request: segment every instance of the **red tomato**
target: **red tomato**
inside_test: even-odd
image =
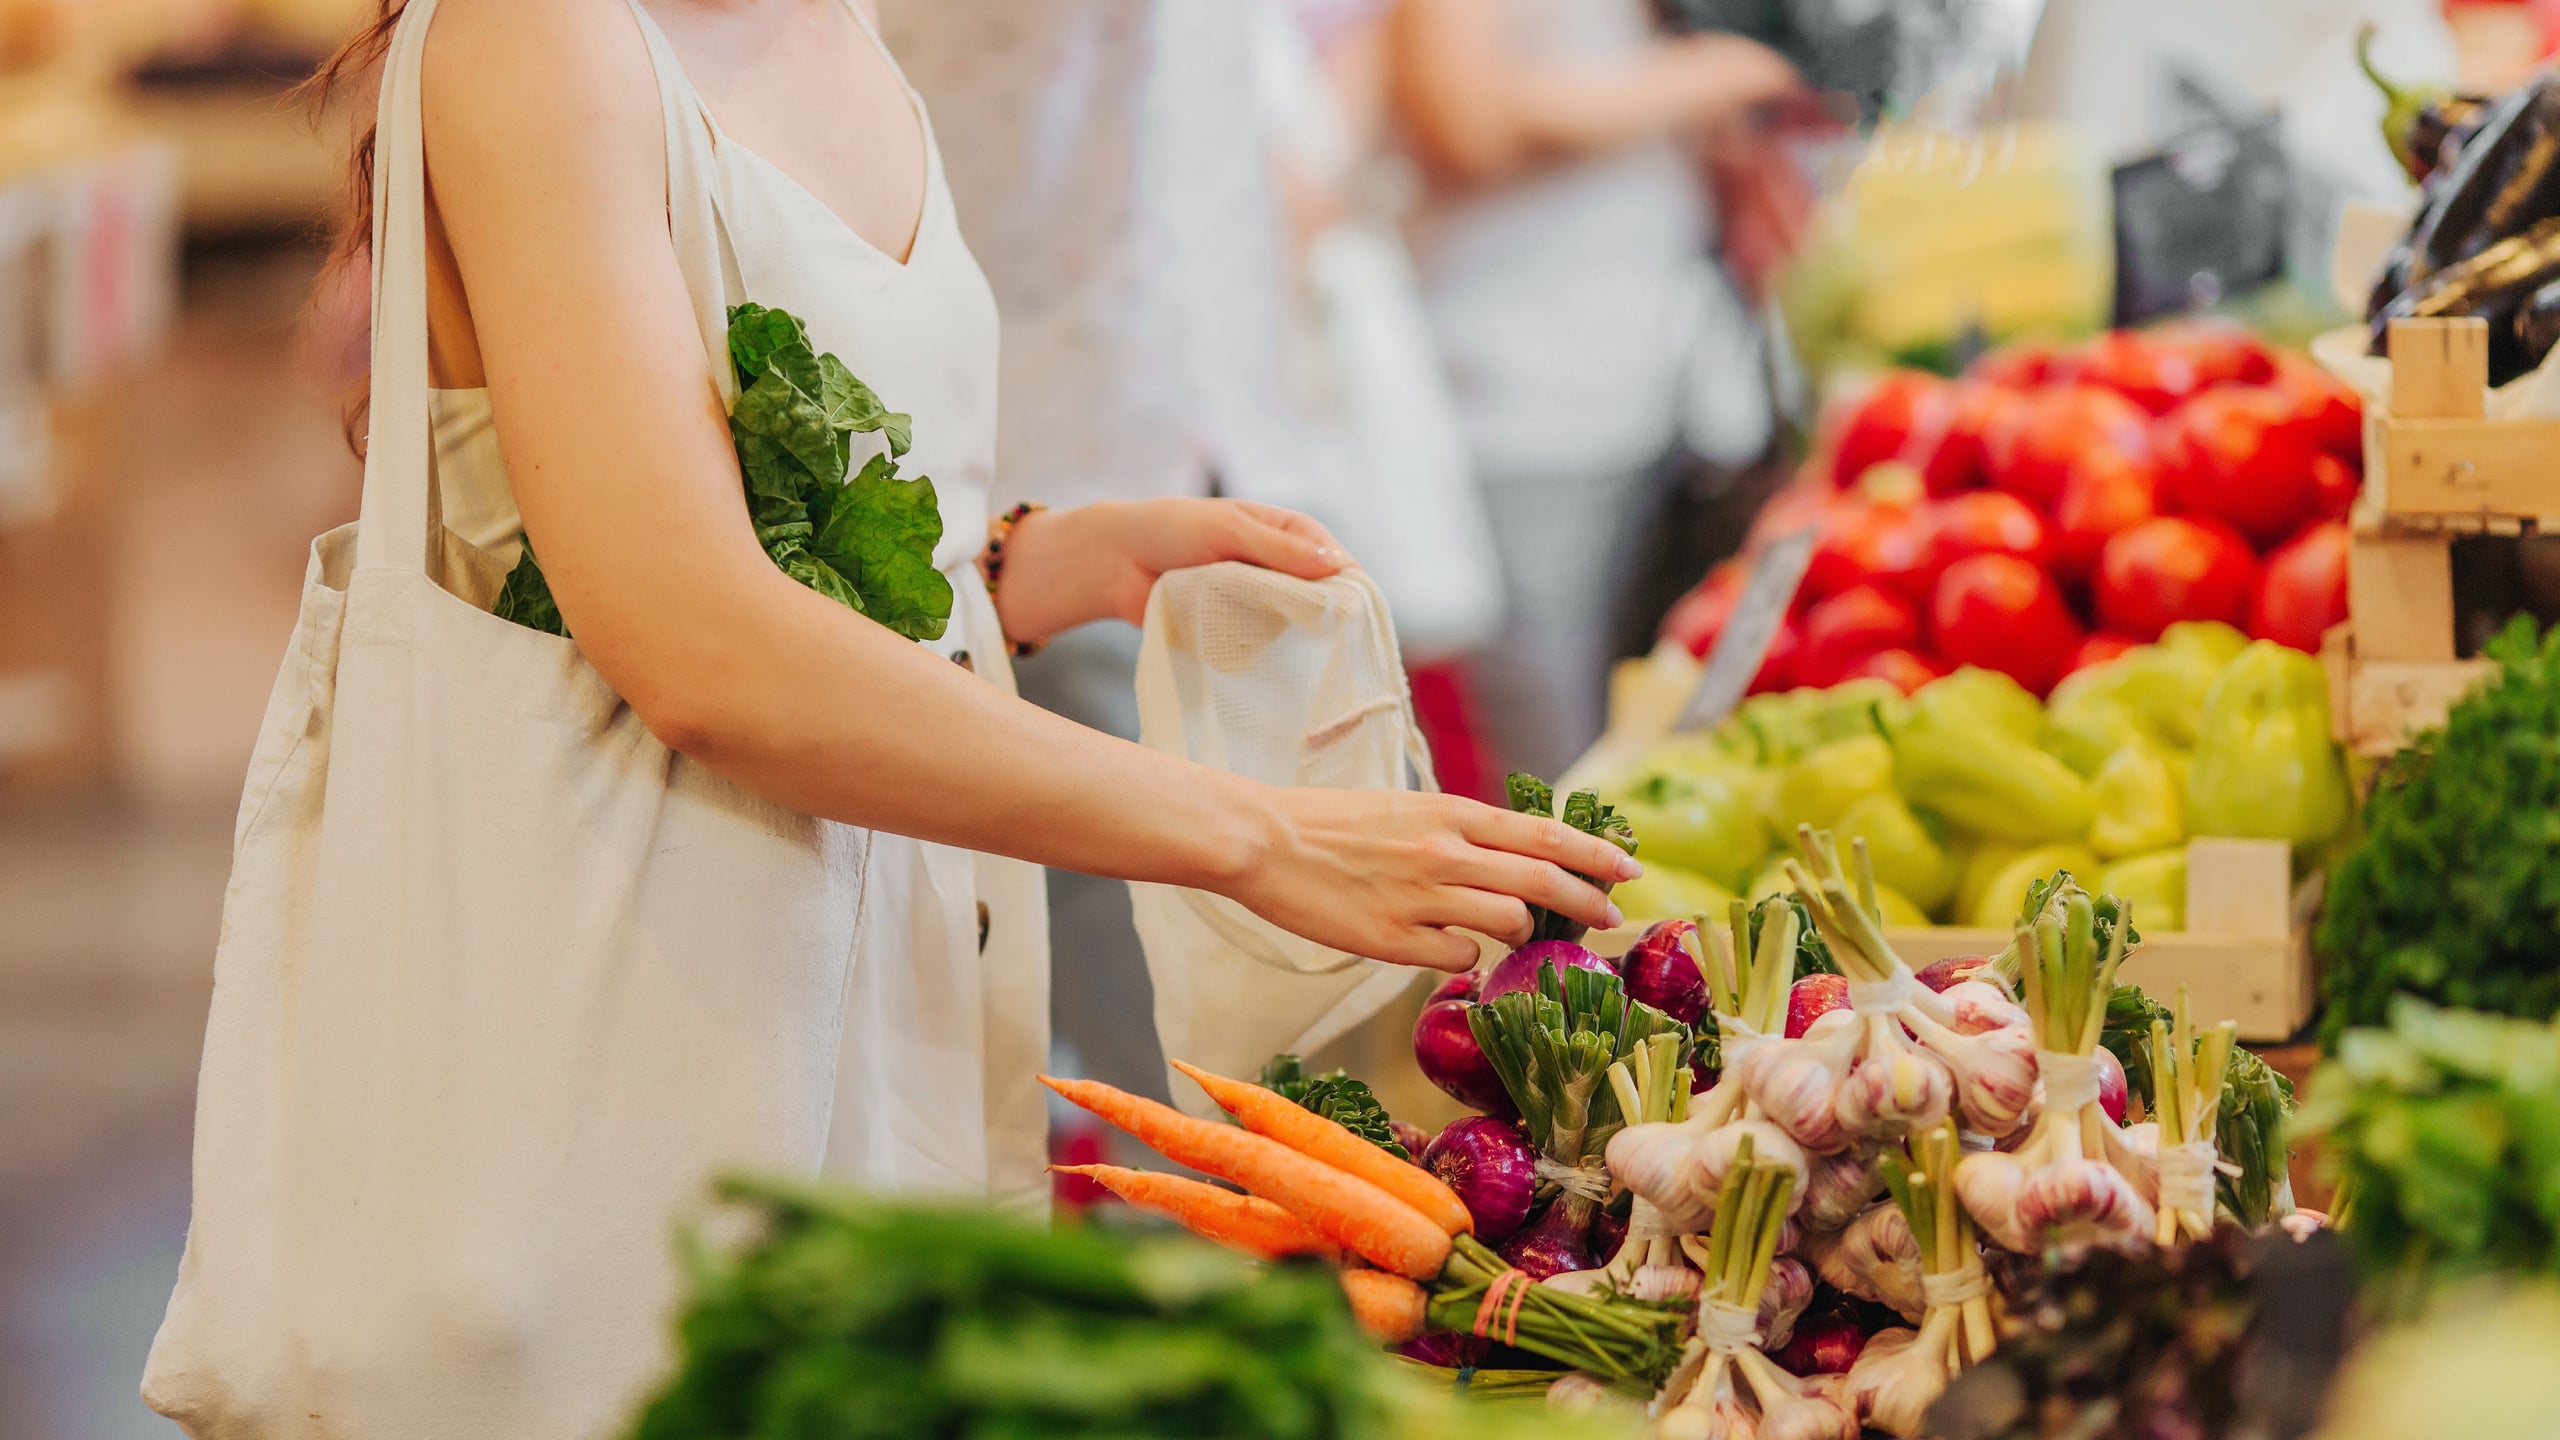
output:
[[[1915,439],[1913,453],[1906,457],[1920,469],[1928,496],[1943,497],[1987,485],[1987,459],[1990,437],[2013,426],[2028,402],[2020,391],[1976,381],[1963,381],[1954,386],[1948,423],[1932,445]]]
[[[2075,457],[2106,447],[2136,458],[2151,454],[2150,416],[2138,406],[2115,392],[2088,386],[2072,386],[2033,393],[2015,423],[1990,439],[1990,483],[2047,513],[2058,498]]]
[[[1720,564],[1672,606],[1659,627],[1660,638],[1682,644],[1694,657],[1706,655],[1729,622],[1744,589],[1745,571],[1741,565],[1730,561]]]
[[[2153,346],[2182,353],[2196,366],[2200,385],[2208,387],[2231,384],[2261,384],[2272,378],[2276,370],[2275,357],[2256,334],[2233,321],[2199,317],[2159,326],[2146,333]]]
[[[2069,381],[2077,362],[2055,341],[2028,339],[2009,343],[1978,358],[1966,371],[1966,378],[2021,391]]]
[[[2278,359],[2273,385],[2294,398],[2300,415],[2310,427],[2315,443],[2328,452],[2361,466],[2363,445],[2362,395],[2318,365],[2289,355]]]
[[[1781,619],[1760,668],[1747,688],[1749,695],[1790,690],[1801,683],[1798,674],[1803,647],[1800,628],[1791,616]]]
[[[1938,576],[1953,563],[1979,554],[2008,554],[2043,565],[2049,557],[2047,526],[2030,507],[2014,496],[1992,490],[1950,497],[1923,508],[1917,527],[1923,539],[1920,573],[1925,585],[1933,590]]]
[[[2312,463],[2319,451],[2290,394],[2268,387],[2233,386],[2206,392],[2162,421],[2164,509],[2223,520],[2260,547],[2290,536],[2312,513],[2316,504]]]
[[[2313,456],[2311,472],[2312,488],[2315,498],[2315,517],[2323,519],[2345,519],[2357,499],[2361,484],[2361,465],[2330,453],[2323,453]]]
[[[2115,391],[2153,415],[2165,414],[2205,387],[2195,359],[2174,345],[2158,344],[2142,333],[2119,330],[2102,335],[2081,349],[2078,359],[2078,381]]]
[[[1910,649],[1896,648],[1877,651],[1851,666],[1838,677],[1841,681],[1864,678],[1878,678],[1892,683],[1907,695],[1946,673],[1945,667],[1937,661]]]
[[[1873,583],[1852,586],[1813,605],[1804,615],[1801,626],[1803,648],[1797,676],[1801,684],[1828,686],[1846,677],[1855,664],[1881,650],[1910,647],[1917,641],[1920,627],[1917,609],[1901,593]]]
[[[1836,487],[1847,488],[1871,465],[1904,457],[1917,438],[1933,441],[1945,429],[1952,405],[1948,382],[1934,375],[1916,371],[1890,371],[1836,412],[1830,448],[1832,457],[1831,480]]]
[[[1869,581],[1894,585],[1916,595],[1922,559],[1922,540],[1911,511],[1890,506],[1849,503],[1833,507],[1827,514],[1798,595],[1799,603],[1809,603]]]
[[[2327,629],[2347,619],[2349,529],[2344,523],[2332,520],[2314,523],[2266,556],[2249,614],[2249,634],[2316,654]]]
[[[2075,581],[2088,575],[2105,543],[2116,534],[2157,514],[2157,480],[2149,463],[2103,448],[2075,459],[2053,513],[2051,531],[2055,569]]]
[[[1957,561],[1940,577],[1931,607],[1932,629],[1938,652],[1952,663],[2002,671],[2036,694],[2043,695],[2060,678],[2082,641],[2081,629],[2050,577],[2035,564],[2012,555],[1984,554]]]
[[[2121,532],[2103,547],[2093,581],[2094,606],[2102,626],[2144,642],[2155,640],[2170,623],[2189,620],[2216,620],[2237,625],[2245,619],[2255,581],[2256,560],[2245,541],[2228,527],[2206,519],[2162,516]]]
[[[1746,533],[1744,547],[1745,552],[1755,551],[1770,542],[1807,526],[1820,525],[1833,509],[1851,503],[1821,480],[1808,473],[1805,477],[1781,489],[1762,505]]]
[[[2065,671],[2066,675],[2094,665],[2102,664],[2116,658],[2134,647],[2137,642],[2125,636],[2099,631],[2088,636],[2074,654]]]

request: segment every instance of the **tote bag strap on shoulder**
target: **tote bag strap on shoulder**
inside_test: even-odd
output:
[[[410,0],[385,55],[379,99],[372,185],[373,322],[369,382],[369,425],[355,567],[434,574],[435,534],[427,337],[421,72],[424,46],[439,0]],[[660,95],[666,142],[670,231],[705,344],[707,365],[725,408],[735,397],[734,375],[726,354],[726,308],[736,289],[737,266],[717,210],[715,159],[707,119],[659,29],[637,2],[628,0],[650,53]]]

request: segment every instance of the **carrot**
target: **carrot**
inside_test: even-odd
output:
[[[1202,1237],[1266,1260],[1309,1254],[1338,1259],[1337,1249],[1283,1208],[1267,1200],[1183,1177],[1104,1164],[1048,1166],[1051,1172],[1081,1176],[1099,1182],[1132,1205],[1174,1221]]]
[[[1433,1174],[1394,1155],[1329,1118],[1319,1115],[1264,1087],[1208,1073],[1177,1059],[1171,1064],[1200,1085],[1214,1101],[1252,1131],[1374,1184],[1417,1210],[1452,1235],[1472,1232],[1472,1215],[1450,1187]]]
[[[1339,1275],[1356,1320],[1373,1337],[1387,1344],[1401,1343],[1420,1333],[1424,1324],[1426,1296],[1422,1288],[1411,1280],[1379,1270],[1347,1269]]]
[[[1452,1250],[1449,1235],[1420,1212],[1372,1184],[1266,1138],[1184,1114],[1172,1108],[1098,1082],[1040,1076],[1043,1085],[1139,1139],[1175,1162],[1238,1184],[1289,1211],[1328,1241],[1385,1269],[1417,1280],[1437,1277]]]

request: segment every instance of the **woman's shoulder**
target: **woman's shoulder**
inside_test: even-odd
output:
[[[481,159],[565,159],[634,147],[633,154],[657,152],[660,114],[653,63],[630,0],[441,0],[424,44],[421,97],[428,134],[438,153],[454,147]]]

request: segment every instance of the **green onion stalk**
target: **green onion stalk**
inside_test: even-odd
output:
[[[1760,1307],[1783,1228],[1795,1200],[1796,1175],[1793,1165],[1755,1156],[1752,1137],[1745,1134],[1720,1189],[1714,1221],[1706,1238],[1688,1237],[1681,1242],[1702,1274],[1697,1330],[1655,1402],[1657,1440],[1701,1440],[1731,1432],[1756,1411],[1756,1428],[1792,1434],[1839,1433],[1850,1428],[1848,1413],[1826,1394],[1814,1392],[1770,1361],[1760,1348]]]

